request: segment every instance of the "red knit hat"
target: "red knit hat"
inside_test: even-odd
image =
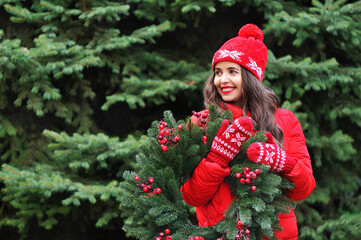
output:
[[[256,25],[252,24],[245,24],[239,31],[238,36],[231,39],[224,43],[220,49],[218,49],[214,55],[212,62],[212,70],[214,71],[215,63],[223,61],[229,61],[237,63],[251,71],[260,81],[262,81],[267,60],[267,48],[263,42],[264,35],[260,29]]]

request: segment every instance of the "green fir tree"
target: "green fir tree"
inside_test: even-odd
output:
[[[194,64],[175,58],[170,54],[153,49],[158,38],[176,28],[178,20],[163,16],[159,10],[170,5],[153,1],[132,1],[128,2],[110,1],[36,1],[6,0],[0,2],[0,124],[1,194],[0,221],[1,237],[18,238],[40,238],[52,236],[67,238],[75,231],[83,238],[92,237],[109,232],[109,238],[123,236],[121,229],[122,222],[117,211],[119,192],[108,193],[121,179],[123,170],[132,168],[130,163],[142,139],[138,125],[131,120],[138,116],[131,109],[164,103],[169,100],[174,101],[178,92],[197,89],[205,74],[192,75],[195,69]],[[123,116],[119,120],[118,138],[105,133],[111,115],[101,114],[117,103]],[[176,13],[183,6],[179,3],[174,9]],[[133,114],[130,119],[124,117]]]
[[[76,0],[58,1],[0,0],[0,164],[0,239],[126,239],[121,229],[124,224],[119,208],[122,192],[118,191],[124,170],[134,170],[137,166],[133,159],[146,140],[145,134],[152,121],[161,118],[164,111],[170,109],[178,119],[185,119],[191,111],[202,109],[201,87],[210,74],[210,62],[214,52],[226,40],[236,35],[240,27],[247,23],[254,23],[264,29],[265,43],[268,48],[268,62],[263,83],[275,91],[286,109],[294,111],[303,127],[311,157],[317,187],[307,199],[297,204],[295,211],[298,221],[299,239],[321,240],[332,239],[357,239],[361,234],[359,225],[361,212],[360,200],[361,168],[359,159],[361,139],[361,68],[360,64],[361,48],[361,1],[332,0],[294,1],[258,0],[168,1],[140,0],[122,1]]]

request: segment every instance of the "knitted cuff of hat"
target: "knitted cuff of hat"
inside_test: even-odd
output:
[[[289,174],[293,169],[297,162],[295,159],[287,155],[286,152],[274,144],[256,142],[256,143],[251,144],[247,151],[247,155],[250,160],[261,164],[265,164],[270,166],[271,170],[285,174]]]

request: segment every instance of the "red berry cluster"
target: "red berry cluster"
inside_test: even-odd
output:
[[[154,193],[159,194],[161,193],[161,188],[156,188],[154,189],[152,184],[154,181],[154,180],[151,176],[149,177],[147,182],[142,182],[136,186],[140,186],[144,192],[147,192],[152,196]],[[140,181],[139,176],[135,175],[134,178],[136,181]]]
[[[249,240],[249,237],[251,233],[252,232],[248,229],[246,229],[250,226],[244,226],[242,222],[238,220],[237,223],[237,229],[238,229],[237,233],[235,237],[235,240]]]
[[[244,225],[240,220],[239,216],[239,212],[237,210],[237,221],[236,226],[238,230],[237,229],[237,234],[235,236],[235,240],[249,240],[249,235],[250,237],[251,231],[247,228],[251,227],[248,225]]]
[[[165,122],[161,120],[159,125],[158,126],[159,130],[157,138],[158,138],[158,141],[161,146],[162,149],[165,153],[168,149],[168,146],[177,144],[180,139],[180,137],[181,136],[177,135],[177,131],[175,128],[169,129],[168,127],[168,123]],[[183,127],[183,125],[181,123],[178,127],[178,129],[182,129]]]
[[[206,128],[207,120],[209,115],[209,111],[207,110],[205,110],[200,112],[192,111],[193,116],[197,117],[198,119],[198,125],[201,127]],[[202,140],[203,144],[207,144],[207,138],[206,133],[205,131],[203,138],[202,136]]]
[[[239,220],[238,211],[237,214],[237,234],[235,236],[235,240],[249,240],[249,235],[250,237],[251,231],[248,229],[246,229],[250,226],[244,226],[242,222]],[[222,234],[224,235],[220,238],[217,238],[217,240],[223,240],[225,234]]]
[[[193,237],[189,237],[188,240],[205,240],[204,237],[200,236],[197,236]]]
[[[202,126],[206,125],[208,116],[209,115],[209,111],[207,110],[205,110],[200,112],[192,111],[193,116],[197,117],[198,118],[198,122],[199,126],[204,127]]]
[[[158,236],[159,237],[155,237],[154,240],[172,240],[172,237],[168,234],[170,234],[170,229],[165,229],[165,231],[164,232],[160,232]]]
[[[254,184],[255,179],[256,179],[258,174],[262,172],[261,171],[260,169],[256,169],[253,171],[249,171],[251,170],[247,167],[245,167],[243,173],[238,172],[234,175],[238,178],[240,178],[240,183],[245,184],[252,184],[252,185],[251,189],[256,192],[257,188]]]

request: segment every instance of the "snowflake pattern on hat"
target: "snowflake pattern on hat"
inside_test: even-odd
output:
[[[246,66],[256,71],[259,78],[262,78],[263,71],[262,70],[259,66],[258,68],[256,61],[255,61],[251,58],[249,56],[249,59],[250,63],[247,63]]]
[[[244,53],[243,52],[233,51],[223,50],[219,50],[221,51],[217,51],[221,54],[216,58],[219,59],[220,59],[228,57],[228,56],[232,58],[232,59],[239,60],[240,60],[240,56],[244,55]]]

